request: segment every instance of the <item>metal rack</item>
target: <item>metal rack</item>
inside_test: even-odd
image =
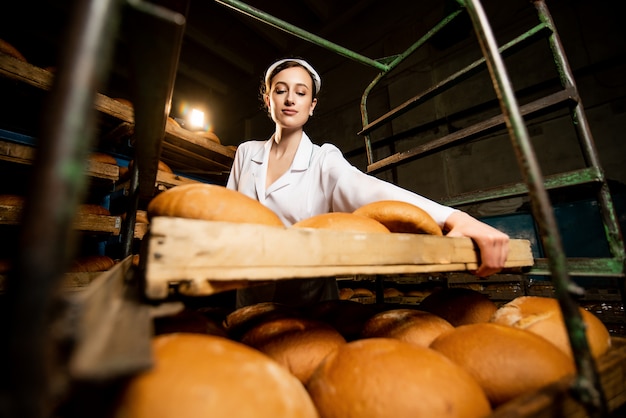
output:
[[[215,0],[236,10],[352,60],[381,71],[365,90],[361,99],[362,130],[358,133],[364,136],[368,161],[367,172],[374,173],[437,151],[499,125],[506,125],[513,145],[524,182],[482,192],[462,195],[445,202],[451,206],[492,200],[528,194],[548,259],[537,260],[532,274],[551,275],[566,324],[575,356],[579,377],[576,387],[579,398],[592,416],[602,416],[606,411],[606,405],[586,340],[582,320],[573,296],[581,291],[570,279],[570,274],[624,277],[625,250],[620,229],[605,175],[602,169],[574,79],[552,18],[543,0],[533,0],[539,22],[536,26],[501,47],[497,46],[488,20],[478,0],[456,0],[456,7],[428,32],[402,52],[394,56],[375,60],[349,50],[236,0]],[[502,114],[420,146],[375,161],[370,133],[441,93],[486,67],[489,71],[500,105]],[[390,73],[441,30],[464,13],[468,12],[484,56],[449,77],[370,122],[367,107],[369,93]],[[611,258],[566,260],[550,201],[546,190],[587,184],[595,184]],[[543,178],[522,116],[529,116],[557,105],[569,106],[587,167],[577,171]],[[561,91],[520,107],[501,57],[541,37],[547,38],[562,85]],[[391,137],[379,141],[391,144],[395,138]]]
[[[442,20],[426,35],[397,56],[382,60],[374,60],[348,50],[237,1],[215,0],[219,2],[381,72],[364,93],[361,106],[364,135],[369,162],[368,173],[419,157],[426,152],[463,139],[462,132],[445,137],[423,147],[373,162],[369,133],[415,106],[443,91],[465,76],[487,65],[502,106],[503,116],[483,123],[477,129],[486,129],[492,124],[507,124],[526,183],[484,194],[465,196],[450,204],[486,200],[529,193],[548,255],[546,264],[539,263],[535,272],[551,273],[557,288],[557,294],[566,318],[580,376],[578,390],[581,400],[593,415],[603,414],[606,408],[589,353],[579,312],[569,293],[578,290],[569,280],[569,273],[582,271],[624,276],[624,249],[614,208],[570,70],[544,1],[534,1],[541,21],[540,25],[503,47],[497,48],[479,1],[458,1],[458,8]],[[23,242],[12,284],[11,316],[33,325],[28,327],[11,326],[6,350],[16,356],[9,375],[17,377],[11,392],[20,395],[9,402],[16,416],[29,417],[48,416],[52,384],[46,371],[52,353],[46,348],[54,345],[47,331],[63,266],[72,252],[71,218],[84,190],[83,178],[76,174],[91,141],[89,126],[93,123],[91,112],[98,82],[108,67],[113,35],[119,23],[124,0],[90,0],[79,3],[71,36],[76,44],[69,45],[53,90],[52,112],[47,124],[49,134],[36,164],[37,171],[24,220]],[[155,68],[143,77],[138,77],[136,128],[139,161],[133,174],[132,191],[134,202],[141,195],[152,194],[156,171],[177,61],[184,21],[183,13],[152,7],[140,1],[127,1],[137,19],[149,19],[135,25],[141,32],[159,35],[163,47],[144,49],[145,53],[158,50],[161,56],[149,58],[149,62],[162,62],[164,66]],[[470,14],[485,57],[443,82],[370,123],[366,109],[367,96],[375,85],[436,33],[466,11]],[[612,257],[580,264],[566,263],[545,188],[591,183],[599,184],[599,198]],[[557,103],[573,104],[572,113],[583,142],[589,169],[543,180],[521,116]],[[501,58],[507,50],[536,36],[548,34],[565,90],[528,106],[518,107]],[[47,237],[31,247],[29,239],[44,233]],[[160,30],[146,31],[145,25],[158,26]],[[132,232],[133,220],[125,229]],[[141,33],[137,33],[137,42],[141,43]]]

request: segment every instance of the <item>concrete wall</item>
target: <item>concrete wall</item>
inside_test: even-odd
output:
[[[623,133],[626,121],[626,30],[609,0],[593,2],[555,0],[548,3],[572,67],[600,158],[608,178],[626,183],[626,147]],[[376,175],[437,200],[444,200],[453,195],[521,181],[521,177],[509,137],[504,129],[489,132],[484,138],[473,138],[453,148],[402,165],[395,170],[387,170]],[[376,149],[375,158],[382,158],[396,151],[406,150],[500,113],[490,78],[485,71],[433,100],[411,111],[390,125],[373,133],[374,140],[418,126],[422,127],[413,135],[396,143],[394,148],[385,146]],[[362,137],[355,134],[362,128],[359,107],[361,94],[377,72],[347,60],[325,74],[325,86],[334,86],[319,99],[318,111],[306,129],[316,142],[332,142],[341,148],[355,165],[364,170],[367,165]],[[428,44],[421,48],[372,93],[369,100],[368,112],[372,120],[482,56],[470,29],[461,41],[442,50]],[[567,109],[559,109],[528,121],[527,125],[544,175],[579,169],[585,165]],[[546,42],[542,40],[505,60],[520,105],[559,90],[557,74]],[[524,32],[537,23],[535,11],[529,1],[508,1],[505,9],[501,1],[484,2],[500,45]],[[415,26],[400,28],[363,53],[374,58],[398,53],[425,33],[428,17]],[[432,23],[440,17],[432,15]]]

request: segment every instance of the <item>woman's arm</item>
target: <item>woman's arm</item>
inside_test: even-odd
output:
[[[503,267],[508,255],[509,247],[509,237],[504,233],[476,219],[464,212],[456,211],[447,218],[444,228],[447,232],[446,236],[451,237],[459,237],[463,236],[471,238],[479,248],[481,261],[478,269],[474,273],[481,278],[499,272]]]

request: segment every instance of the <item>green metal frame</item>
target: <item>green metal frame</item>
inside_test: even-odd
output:
[[[511,41],[498,48],[479,0],[456,0],[457,6],[422,37],[398,55],[374,60],[339,46],[236,0],[215,0],[221,3],[303,39],[353,60],[381,71],[364,91],[360,105],[363,129],[358,133],[364,136],[368,162],[368,172],[372,173],[413,159],[498,125],[507,126],[525,182],[500,188],[462,196],[445,203],[452,205],[529,194],[547,256],[531,273],[551,275],[559,302],[564,315],[579,374],[576,386],[579,397],[592,416],[603,416],[606,411],[606,404],[585,336],[584,326],[578,307],[571,295],[581,291],[570,279],[570,274],[624,277],[625,251],[620,229],[606,179],[597,155],[594,143],[569,65],[551,16],[543,0],[533,0],[540,23]],[[452,87],[477,72],[487,66],[500,102],[502,115],[413,149],[396,154],[374,162],[370,133],[404,113]],[[465,12],[469,13],[483,52],[483,57],[427,90],[403,103],[370,123],[367,108],[368,95],[384,78],[443,28]],[[612,257],[599,259],[566,260],[553,212],[546,190],[589,183],[599,184],[598,200],[600,204],[606,236]],[[557,104],[565,104],[570,106],[574,123],[587,165],[586,169],[543,178],[522,117]],[[563,91],[521,107],[518,103],[501,57],[541,37],[547,37],[561,81]],[[392,136],[384,141],[394,141]]]

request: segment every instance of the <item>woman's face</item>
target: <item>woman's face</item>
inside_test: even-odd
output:
[[[313,80],[307,70],[301,67],[297,66],[284,69],[275,75],[271,82],[271,88],[269,92],[265,97],[266,104],[269,108],[270,114],[275,123],[285,128],[300,128],[307,122],[309,117],[316,105],[318,99],[313,99]]]

